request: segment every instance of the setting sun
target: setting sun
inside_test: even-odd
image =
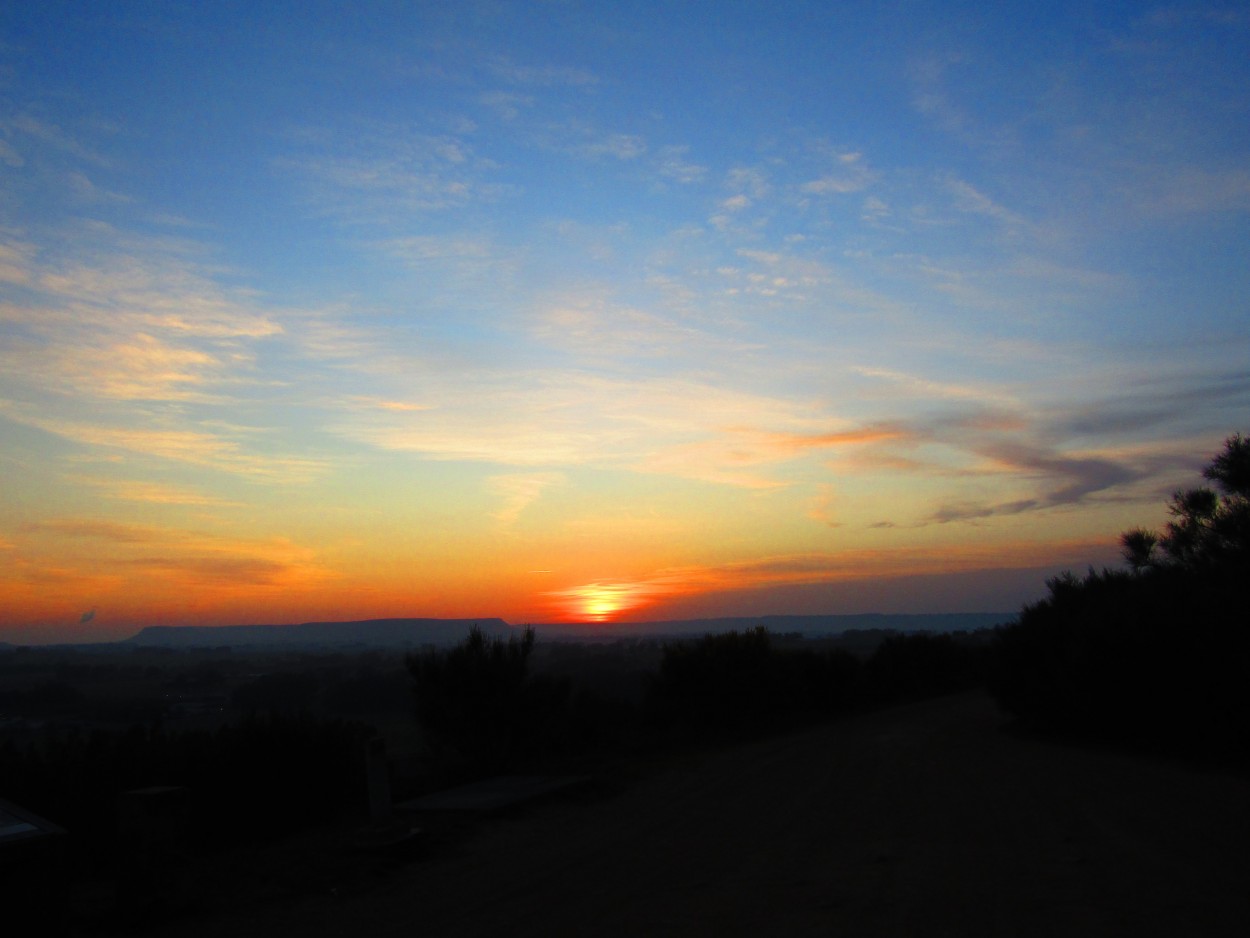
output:
[[[605,621],[621,609],[621,604],[616,598],[610,595],[600,595],[586,599],[583,610],[587,619],[591,621]]]
[[[620,613],[641,605],[638,586],[630,583],[592,583],[553,593],[563,618],[592,622],[610,622]]]

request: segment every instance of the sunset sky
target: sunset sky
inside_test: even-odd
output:
[[[0,641],[111,641],[150,624],[213,624],[411,616],[501,616],[512,623],[798,613],[1014,611],[1059,570],[1117,563],[1120,531],[1166,520],[1165,499],[1250,420],[1250,19],[1246,4],[855,2],[58,3],[5,3],[0,34]]]

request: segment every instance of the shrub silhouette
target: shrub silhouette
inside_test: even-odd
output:
[[[880,701],[922,698],[965,690],[978,685],[983,681],[979,657],[973,648],[949,635],[918,634],[888,636],[867,661],[867,692]]]
[[[405,662],[412,677],[417,719],[426,734],[440,771],[453,777],[497,773],[518,763],[559,749],[566,726],[570,692],[568,682],[549,677],[532,677],[528,671],[535,640],[533,628],[526,628],[521,637],[511,636],[507,640],[486,638],[476,626],[462,643],[447,652],[427,652],[409,656]]]
[[[770,637],[766,629],[759,627],[743,633],[736,632],[707,636],[696,642],[676,642],[666,646],[652,687],[651,702],[653,709],[694,724],[735,726],[778,707],[779,677],[773,659]]]
[[[106,865],[112,854],[117,798],[122,791],[158,785],[184,786],[190,789],[194,809],[190,837],[207,845],[256,840],[318,825],[337,815],[358,811],[363,805],[363,745],[373,731],[360,724],[298,716],[251,717],[212,731],[168,733],[158,725],[135,725],[122,732],[51,727],[25,747],[8,740],[0,754],[3,759],[5,795],[69,829],[89,860]]]
[[[1250,704],[1242,689],[1250,660],[1250,632],[1246,627],[1246,601],[1250,578],[1250,448],[1239,434],[1229,439],[1203,473],[1219,490],[1202,487],[1174,493],[1169,508],[1173,518],[1161,535],[1138,527],[1120,539],[1130,571],[1090,571],[1084,578],[1068,573],[1048,581],[1048,597],[1023,608],[1018,624],[998,630],[991,687],[1001,706],[1028,722],[1074,732],[1159,746],[1250,754]]]
[[[761,626],[747,631],[709,635],[692,642],[675,642],[665,646],[660,665],[648,693],[647,708],[652,721],[704,730],[731,732],[761,728],[780,719],[793,720],[838,712],[852,705],[860,662],[847,652],[779,651],[773,647],[769,632]]]

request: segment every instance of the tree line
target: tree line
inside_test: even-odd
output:
[[[1230,437],[1202,472],[1207,483],[1173,493],[1168,506],[1170,519],[1161,532],[1137,527],[1122,534],[1121,545],[1127,569],[1090,570],[1084,577],[1068,573],[1048,581],[1048,596],[1024,608],[1017,623],[998,632],[990,686],[1001,706],[1029,725],[1095,738],[1239,759],[1250,755],[1250,696],[1244,692],[1250,656],[1247,599],[1250,595],[1250,442],[1239,434]]]

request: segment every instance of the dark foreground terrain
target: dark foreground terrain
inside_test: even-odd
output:
[[[149,932],[181,938],[200,936],[618,935],[1103,936],[1245,935],[1250,918],[1250,779],[1130,754],[1063,745],[1003,732],[1004,719],[987,695],[976,693],[905,706],[727,750],[683,756],[599,795],[551,802],[476,823],[452,839],[435,838],[419,857],[361,888],[245,907]]]

